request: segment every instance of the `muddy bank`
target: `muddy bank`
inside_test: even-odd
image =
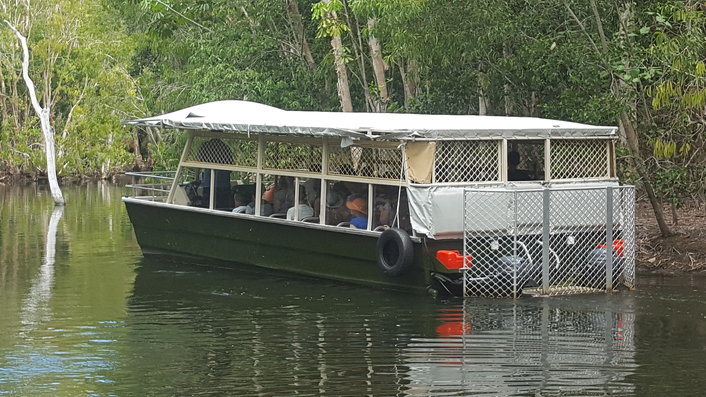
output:
[[[676,210],[678,222],[675,226],[671,218],[671,208],[664,206],[664,212],[667,217],[669,225],[676,234],[671,237],[665,238],[661,237],[653,211],[649,203],[639,200],[636,207],[636,228],[637,240],[636,263],[638,272],[647,273],[670,274],[695,273],[706,275],[706,207],[703,203],[691,202]]]

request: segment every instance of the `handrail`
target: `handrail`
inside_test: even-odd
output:
[[[154,192],[154,195],[144,197],[151,197],[152,199],[165,198],[168,194],[170,190],[172,181],[175,179],[176,171],[131,171],[124,174],[133,177],[135,181],[139,178],[149,179],[149,178],[157,180],[155,183],[137,183],[127,184],[126,187],[131,188],[136,196],[140,196],[144,192]]]
[[[162,179],[173,180],[176,173],[175,171],[131,171],[124,174],[130,176],[145,177],[145,178],[149,177],[157,179]]]

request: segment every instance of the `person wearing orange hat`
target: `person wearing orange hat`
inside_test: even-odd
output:
[[[347,197],[346,206],[350,211],[353,218],[349,222],[352,227],[359,229],[367,229],[368,218],[367,215],[368,210],[367,206],[367,202],[361,195],[353,194]]]

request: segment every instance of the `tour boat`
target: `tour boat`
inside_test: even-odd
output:
[[[136,173],[135,195],[123,198],[138,242],[145,254],[172,254],[216,260],[221,265],[248,266],[413,292],[431,292],[462,296],[518,296],[523,293],[542,294],[584,293],[634,287],[634,187],[620,184],[616,174],[617,128],[529,117],[290,111],[248,101],[228,100],[198,105],[162,115],[123,122],[134,128],[182,129],[186,139],[177,170],[170,173]]]

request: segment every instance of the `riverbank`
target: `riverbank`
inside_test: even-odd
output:
[[[636,208],[636,230],[637,240],[636,263],[638,272],[664,274],[699,273],[706,274],[706,206],[701,203],[692,202],[676,210],[678,222],[675,226],[671,219],[671,208],[664,206],[664,213],[668,218],[669,225],[676,234],[666,238],[660,236],[659,229],[650,204],[645,201],[638,201]]]

